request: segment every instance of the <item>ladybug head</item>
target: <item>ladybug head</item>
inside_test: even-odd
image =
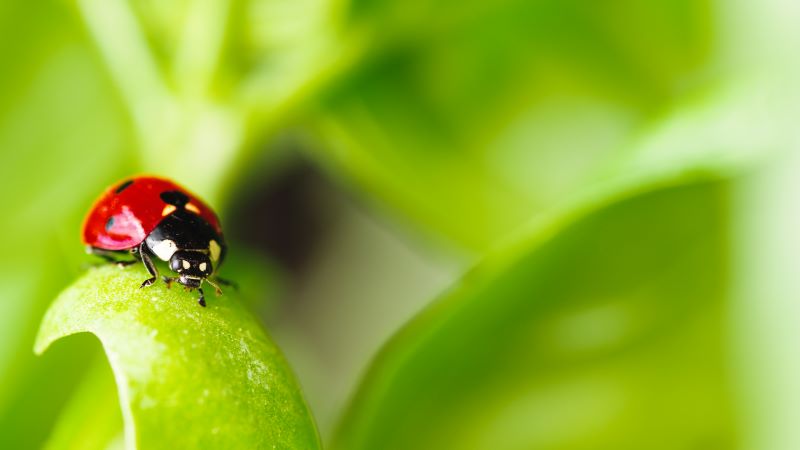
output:
[[[199,251],[187,250],[179,250],[174,253],[170,259],[169,265],[171,269],[181,275],[180,280],[184,284],[184,280],[197,280],[199,285],[199,281],[208,277],[212,274],[213,270],[212,264],[207,253]]]

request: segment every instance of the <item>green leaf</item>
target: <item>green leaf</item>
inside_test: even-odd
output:
[[[347,28],[369,30],[372,44],[364,60],[321,99],[315,123],[326,151],[320,153],[352,177],[359,186],[419,224],[466,248],[485,250],[537,213],[548,212],[612,177],[619,164],[630,157],[630,142],[687,96],[716,85],[703,75],[713,62],[711,41],[716,32],[709,1],[683,0],[642,4],[631,0],[610,2],[539,0],[396,2],[363,0],[349,3]]]
[[[131,174],[133,156],[130,135],[123,111],[111,85],[86,41],[85,31],[66,2],[46,0],[35,4],[6,1],[0,8],[0,48],[4,64],[0,76],[0,178],[3,192],[4,218],[0,223],[0,246],[8,256],[0,261],[0,423],[0,448],[41,448],[60,410],[86,369],[86,364],[100,348],[79,339],[63,346],[60,353],[37,359],[30,350],[42,317],[52,299],[71,278],[85,258],[80,241],[80,226],[87,208],[103,188],[125,174]]]
[[[735,436],[726,369],[726,314],[728,189],[726,181],[706,181],[665,187],[608,203],[590,205],[571,218],[535,232],[532,238],[486,260],[443,298],[411,322],[384,347],[364,379],[338,433],[335,448],[346,449],[580,449],[668,449],[729,448]]]
[[[147,275],[139,268],[104,267],[91,270],[60,295],[45,315],[35,347],[41,353],[55,340],[74,333],[91,332],[100,339],[117,381],[125,428],[127,448],[243,448],[296,448],[311,449],[319,447],[316,429],[298,386],[284,358],[256,321],[241,305],[235,294],[208,298],[208,308],[201,308],[196,301],[196,295],[177,288],[169,290],[161,283],[146,289],[138,288]]]
[[[258,153],[265,151],[264,138],[277,131],[292,109],[349,62],[351,52],[342,51],[333,27],[332,11],[337,3],[329,0],[236,0],[232,1],[198,0],[171,2],[144,0],[78,0],[78,10],[124,101],[132,120],[143,169],[158,172],[169,171],[171,177],[196,187],[195,191],[213,203]]]
[[[123,443],[123,430],[122,417],[116,392],[113,375],[108,363],[100,354],[97,357],[84,376],[69,402],[64,407],[43,448],[47,450],[108,450],[112,443]]]

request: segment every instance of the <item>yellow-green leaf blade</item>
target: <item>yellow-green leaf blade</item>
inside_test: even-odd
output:
[[[36,352],[42,352],[55,340],[74,333],[91,332],[99,338],[108,357],[117,382],[125,425],[127,448],[319,448],[315,426],[293,375],[281,353],[234,296],[209,297],[207,309],[197,305],[195,296],[180,289],[169,290],[161,283],[147,289],[138,289],[146,275],[140,268],[103,267],[91,270],[60,295],[45,315],[36,344]]]
[[[482,262],[449,293],[409,323],[376,356],[338,430],[333,448],[345,450],[398,449],[524,449],[551,450],[732,448],[736,438],[737,410],[732,406],[726,369],[726,300],[729,185],[723,179],[695,182],[687,179],[674,185],[585,206],[571,217],[560,220]]]

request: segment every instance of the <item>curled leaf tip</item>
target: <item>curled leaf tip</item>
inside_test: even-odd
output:
[[[139,268],[120,268],[109,266],[91,270],[60,294],[44,316],[34,348],[35,353],[42,353],[54,340],[80,332],[92,332],[101,341],[117,381],[125,424],[126,441],[129,448],[319,448],[319,440],[313,420],[292,373],[280,352],[255,319],[230,295],[209,298],[207,308],[199,307],[194,295],[181,289],[169,289],[161,283],[142,289],[138,288],[146,274]]]

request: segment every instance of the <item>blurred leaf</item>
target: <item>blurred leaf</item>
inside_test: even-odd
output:
[[[41,2],[4,2],[0,8],[0,50],[4,56],[0,73],[0,176],[3,192],[4,220],[0,221],[0,243],[6,255],[0,262],[0,423],[0,448],[39,448],[46,439],[56,417],[97,349],[80,340],[63,345],[59,353],[36,359],[30,349],[47,305],[68,280],[79,263],[69,255],[83,255],[78,236],[84,209],[102,187],[132,167],[126,120],[111,86],[92,52],[88,51],[80,27],[66,2],[45,0]]]
[[[485,261],[450,293],[410,323],[386,345],[367,374],[341,426],[335,448],[348,449],[599,449],[664,449],[731,448],[735,435],[726,374],[725,294],[727,279],[727,182],[702,182],[663,188],[625,199],[587,207],[576,218],[539,230],[532,239]]]
[[[142,268],[106,267],[92,270],[61,294],[45,316],[36,345],[37,352],[42,352],[54,340],[74,333],[91,332],[101,340],[119,385],[128,448],[318,448],[318,438],[313,421],[291,372],[278,350],[234,297],[209,298],[207,309],[197,305],[196,296],[177,288],[169,290],[161,283],[148,289],[139,289],[139,285],[146,276]]]
[[[353,1],[344,26],[369,37],[367,56],[320,99],[316,125],[329,159],[377,196],[413,219],[465,247],[483,250],[536,213],[548,210],[606,180],[621,159],[629,156],[626,148],[638,132],[685,95],[708,87],[713,27],[710,2],[685,0],[642,4],[631,0],[609,2],[538,0],[402,2]]]
[[[63,408],[58,421],[44,447],[48,450],[106,450],[114,443],[122,440],[123,424],[113,376],[107,361],[98,358],[89,369],[69,403]]]
[[[797,357],[797,344],[800,340],[798,293],[800,289],[799,265],[800,235],[797,231],[800,226],[800,154],[797,150],[796,127],[784,142],[786,151],[742,178],[734,193],[732,216],[736,225],[732,239],[733,249],[731,298],[731,372],[742,414],[741,418],[743,439],[749,449],[800,449],[800,430],[792,419],[800,415],[800,361]],[[790,100],[797,106],[796,96]],[[787,86],[796,88],[796,82]]]
[[[225,182],[238,176],[238,169],[245,168],[254,149],[263,150],[263,139],[278,127],[298,101],[314,92],[317,85],[337,71],[343,57],[332,28],[331,2],[327,0],[286,1],[282,0],[204,0],[169,2],[146,0],[77,0],[79,10],[125,102],[135,126],[142,167],[149,171],[169,171],[170,176],[188,185],[197,186],[197,192],[214,203],[226,187]]]

